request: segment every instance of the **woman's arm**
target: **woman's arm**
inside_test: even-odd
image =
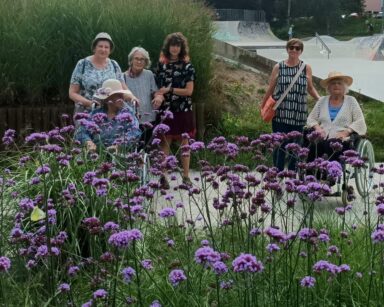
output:
[[[279,64],[276,64],[273,68],[269,81],[269,85],[267,90],[264,96],[260,105],[261,108],[263,108],[267,100],[273,93],[277,84],[278,75],[279,69]]]
[[[320,96],[315,88],[313,84],[312,75],[312,69],[310,65],[306,64],[307,82],[307,88],[308,92],[315,100],[319,100]]]
[[[168,93],[172,93],[179,96],[190,96],[193,94],[194,86],[194,81],[190,81],[186,83],[186,87],[184,88],[173,88],[170,86],[166,87],[162,87],[157,93],[159,93],[163,95]]]
[[[87,107],[91,107],[92,105],[92,101],[89,100],[79,94],[80,92],[80,85],[76,84],[70,84],[69,91],[69,98],[75,103],[79,103],[84,106]]]

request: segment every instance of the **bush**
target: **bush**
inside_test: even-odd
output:
[[[66,1],[56,0],[49,1],[41,0],[6,0],[0,2],[0,42],[3,47],[0,52],[0,105],[10,105],[16,102],[26,104],[56,104],[58,100],[62,102],[68,101],[68,91],[70,76],[78,60],[91,54],[90,45],[97,32],[109,32],[117,47],[111,57],[117,60],[123,70],[127,67],[127,55],[133,46],[141,45],[149,51],[153,62],[156,64],[164,38],[169,32],[182,31],[189,40],[192,60],[198,74],[195,96],[197,101],[201,101],[207,90],[211,73],[211,53],[212,49],[211,36],[212,29],[211,24],[210,11],[199,1],[155,0],[114,0],[110,1],[94,0],[70,0]]]

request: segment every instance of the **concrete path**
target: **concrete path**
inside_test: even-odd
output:
[[[222,182],[218,191],[209,186],[205,188],[201,186],[200,175],[197,171],[191,171],[191,178],[195,187],[201,190],[201,194],[195,194],[191,196],[184,190],[174,190],[181,182],[181,178],[179,174],[175,174],[176,180],[170,182],[171,188],[166,195],[157,195],[155,199],[155,204],[157,212],[166,207],[172,207],[176,209],[176,204],[183,204],[183,208],[177,208],[178,220],[181,224],[187,220],[196,222],[196,227],[201,228],[208,223],[209,218],[213,226],[218,226],[222,224],[225,219],[231,219],[233,212],[230,207],[220,212],[213,207],[213,201],[215,197],[220,197],[226,190],[226,183]],[[274,224],[284,229],[288,220],[292,230],[298,228],[303,221],[304,217],[304,202],[298,201],[295,207],[294,215],[286,213],[286,194],[275,207],[277,211],[275,223]],[[325,225],[336,219],[340,224],[342,220],[335,212],[335,208],[343,206],[341,197],[327,197],[323,200],[315,203],[315,211],[316,221]],[[352,209],[346,215],[346,223],[350,228],[354,224],[358,225],[362,223],[365,211],[370,210],[373,216],[375,216],[374,207],[374,203],[372,202],[373,192],[371,194],[371,203],[369,204],[360,197],[357,192],[354,179],[350,183],[355,189],[356,200],[353,203]],[[269,225],[271,220],[271,214],[260,214],[260,208],[258,218],[262,218],[266,220],[266,225]],[[381,180],[378,175],[375,175],[374,181],[377,183]],[[271,202],[271,197],[268,195],[267,199]]]

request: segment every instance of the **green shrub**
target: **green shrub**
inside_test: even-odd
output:
[[[153,62],[156,64],[165,35],[177,31],[183,32],[189,40],[192,61],[198,74],[195,96],[197,101],[201,100],[203,95],[207,90],[211,72],[211,24],[210,11],[199,1],[155,0],[114,0],[110,1],[94,0],[69,0],[65,1],[53,0],[49,1],[39,0],[5,0],[0,2],[0,42],[3,47],[0,52],[0,69],[1,73],[0,90],[0,105],[14,104],[16,102],[27,104],[35,103],[44,104],[67,100],[68,87],[71,74],[78,60],[91,54],[90,45],[97,32],[108,32],[113,38],[116,48],[111,57],[117,60],[123,70],[127,68],[127,55],[131,48],[138,45],[142,46],[149,51]]]

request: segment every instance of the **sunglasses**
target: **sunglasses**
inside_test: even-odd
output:
[[[291,50],[301,51],[303,49],[299,46],[289,46],[288,49]]]

